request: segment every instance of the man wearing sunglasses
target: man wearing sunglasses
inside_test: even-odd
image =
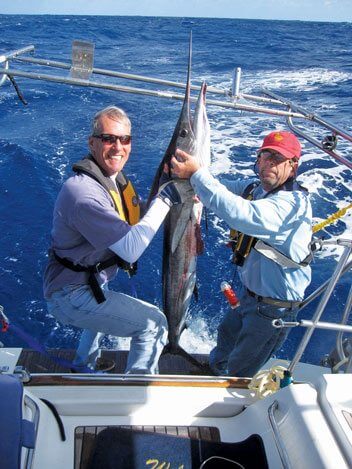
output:
[[[73,170],[77,173],[65,182],[58,196],[54,210],[52,234],[52,246],[49,252],[49,260],[44,276],[44,294],[48,304],[48,309],[60,322],[84,329],[76,355],[72,372],[88,367],[97,370],[109,370],[109,364],[101,360],[99,346],[104,333],[122,337],[131,337],[131,344],[125,371],[129,373],[156,373],[158,369],[158,360],[167,339],[167,322],[163,313],[155,306],[135,298],[109,289],[107,284],[116,274],[119,267],[131,274],[135,274],[135,263],[150,243],[172,205],[182,201],[174,182],[169,181],[162,185],[144,216],[140,218],[139,200],[131,182],[121,173],[131,153],[131,122],[123,110],[112,105],[97,113],[93,120],[88,156],[74,165]]]
[[[231,226],[231,244],[234,252],[233,261],[237,266],[241,283],[240,306],[227,312],[219,325],[217,344],[210,354],[210,365],[216,375],[227,374],[235,376],[253,376],[282,345],[290,329],[285,328],[277,329],[272,326],[272,320],[279,318],[288,321],[295,320],[298,309],[311,278],[309,263],[311,259],[310,245],[312,233],[312,212],[307,190],[297,183],[296,177],[301,151],[300,142],[291,132],[275,131],[266,136],[258,152],[255,167],[259,180],[243,180],[221,183],[211,176],[207,168],[200,168],[196,160],[186,153],[178,150],[177,157],[172,159],[173,174],[182,178],[188,178],[202,203]]]

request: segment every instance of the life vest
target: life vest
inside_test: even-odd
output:
[[[114,204],[115,208],[121,219],[132,225],[136,224],[140,219],[140,205],[139,198],[131,182],[122,172],[119,172],[115,180],[116,182],[116,187],[110,177],[106,176],[90,154],[89,156],[74,164],[72,168],[74,172],[86,174],[99,182],[108,192]]]
[[[237,230],[230,228],[230,240],[229,244],[233,252],[232,261],[235,265],[243,266],[244,262],[248,255],[256,240],[254,237],[245,234]],[[255,190],[258,186],[260,182],[254,182],[245,187],[242,197],[247,200],[253,200],[253,194]]]
[[[313,258],[311,246],[310,247],[310,252],[306,258],[300,263],[296,262],[273,247],[258,239],[252,236],[244,234],[239,231],[234,229],[230,229],[230,240],[229,244],[233,252],[232,262],[239,266],[243,266],[246,259],[253,248],[258,252],[283,267],[292,268],[297,268],[309,265]],[[300,185],[294,178],[290,178],[282,185],[266,193],[264,198],[281,190],[290,191],[297,191],[308,192],[307,189]],[[257,181],[248,185],[244,190],[242,197],[247,200],[253,200],[253,196],[254,192],[259,185]]]
[[[121,171],[116,178],[116,186],[110,178],[106,176],[90,154],[87,157],[73,165],[73,171],[85,174],[91,177],[101,184],[108,192],[113,202],[116,211],[119,215],[121,219],[132,225],[136,224],[140,219],[140,203],[136,192],[132,184]],[[97,280],[96,275],[100,272],[115,265],[124,270],[131,276],[135,274],[137,269],[137,263],[129,263],[116,254],[106,260],[97,263],[93,265],[85,266],[79,264],[75,264],[67,258],[61,258],[53,251],[54,256],[57,261],[66,268],[76,272],[88,272],[88,283],[97,302],[101,303],[106,300],[105,296]]]

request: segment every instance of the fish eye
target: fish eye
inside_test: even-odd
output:
[[[188,133],[187,129],[181,129],[180,133],[179,134],[180,136],[184,138],[185,137],[189,134]]]

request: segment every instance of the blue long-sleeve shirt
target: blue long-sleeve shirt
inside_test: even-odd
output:
[[[240,195],[252,180],[228,181],[223,184],[214,178],[206,168],[200,168],[191,178],[191,183],[195,191],[204,205],[225,221],[230,227],[259,239],[272,246],[296,262],[302,262],[309,253],[309,245],[312,234],[312,211],[308,194],[300,190],[289,191],[281,190],[264,198],[266,193],[260,184],[254,192],[254,201],[244,200]],[[299,301],[303,299],[305,290],[311,279],[311,270],[309,266],[296,268],[285,268],[252,249],[243,267],[239,267],[240,278],[244,286],[253,292],[262,296],[292,301]]]

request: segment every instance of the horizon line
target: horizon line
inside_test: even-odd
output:
[[[81,17],[87,16],[130,17],[138,17],[161,18],[177,18],[181,19],[185,18],[190,19],[214,19],[235,20],[258,21],[280,21],[303,22],[330,23],[351,23],[352,20],[326,20],[304,19],[283,19],[253,18],[236,17],[206,16],[181,16],[161,14],[162,15],[142,14],[128,14],[88,13],[19,13],[4,13],[0,12],[0,16],[83,16]]]

